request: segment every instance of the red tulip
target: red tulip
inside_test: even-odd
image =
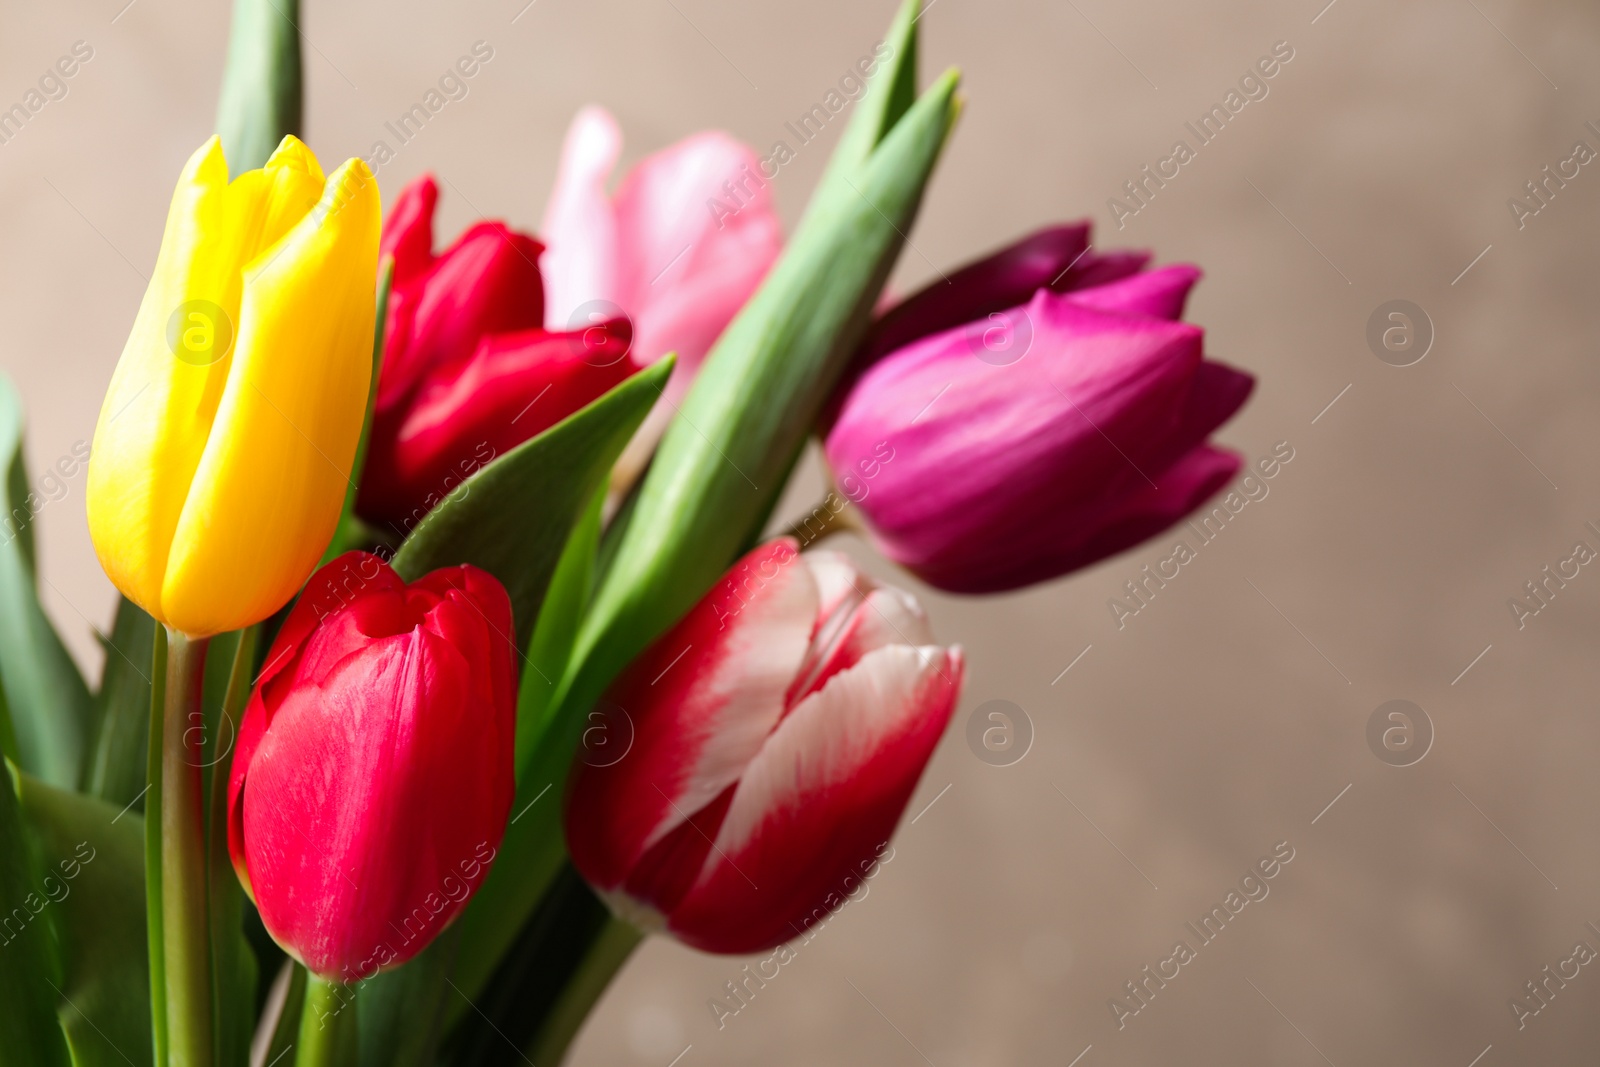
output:
[[[1244,403],[1254,383],[1249,375],[1203,357],[1201,329],[1178,321],[1199,270],[1185,265],[1144,272],[1145,253],[1087,254],[1087,227],[1051,229],[954,274],[947,304],[942,281],[882,317],[860,356],[861,375],[839,394],[824,449],[840,485],[865,517],[869,535],[880,551],[934,586],[954,592],[981,593],[1007,590],[1054,578],[1132,546],[1179,521],[1236,476],[1239,457],[1209,445],[1206,439]]]
[[[376,556],[352,551],[315,573],[274,643],[241,724],[229,789],[229,848],[235,868],[274,939],[315,974],[349,982],[410,959],[450,923],[486,875],[501,839],[514,792],[515,671],[510,600],[495,578],[471,566],[438,569],[408,586]]]
[[[585,324],[583,329],[563,333],[543,330],[544,298],[538,260],[544,247],[533,238],[492,221],[477,222],[440,255],[433,254],[432,219],[438,192],[432,177],[425,176],[403,190],[385,226],[382,250],[395,258],[381,377],[359,503],[362,514],[404,533],[475,470],[599,397],[638,368],[626,357],[632,334],[626,320]]]
[[[566,817],[568,847],[575,866],[619,913],[646,929],[662,929],[700,950],[728,953],[756,952],[795,936],[843,897],[893,831],[954,707],[964,671],[961,651],[935,646],[926,617],[908,593],[875,584],[837,553],[798,554],[791,539],[766,544],[744,557],[683,620],[642,655],[612,687],[590,732],[607,745],[586,743],[574,770]]]

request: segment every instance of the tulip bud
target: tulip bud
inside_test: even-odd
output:
[[[566,815],[567,842],[573,863],[621,916],[710,952],[755,952],[794,937],[837,905],[866,873],[900,817],[957,701],[964,669],[961,651],[935,646],[925,614],[909,594],[873,583],[841,555],[823,552],[800,555],[785,538],[751,551],[671,630],[629,667],[597,708],[573,773]]]
[[[404,534],[474,471],[593,401],[639,369],[627,356],[632,332],[625,318],[564,332],[543,330],[544,300],[538,261],[543,246],[499,222],[478,221],[438,256],[433,253],[432,220],[438,189],[429,176],[405,188],[391,213],[381,247],[395,260],[385,349],[359,503],[361,513]]]
[[[1200,271],[1184,265],[1143,272],[1144,254],[1115,253],[1063,262],[1053,282],[1040,281],[1030,303],[993,309],[1056,264],[1041,251],[1070,251],[1060,228],[959,272],[955,311],[937,307],[938,291],[915,295],[883,319],[865,353],[874,360],[843,394],[824,446],[835,478],[866,519],[869,536],[883,553],[939,589],[969,593],[998,592],[1054,578],[1132,546],[1177,522],[1223,486],[1240,468],[1237,455],[1206,445],[1206,438],[1242,405],[1254,384],[1250,375],[1202,358],[1202,330],[1176,320]],[[902,340],[899,347],[883,352],[884,337]],[[967,316],[944,326],[959,311]]]
[[[155,269],[104,401],[95,434],[86,492],[90,530],[97,554],[111,581],[131,600],[172,629],[200,638],[258,622],[286,603],[314,568],[338,522],[364,417],[370,376],[379,221],[377,184],[362,160],[349,160],[329,180],[304,144],[287,136],[262,170],[246,172],[230,183],[220,143],[215,137],[192,156],[177,184]]]
[[[469,565],[436,570],[407,586],[381,559],[351,551],[318,570],[282,628],[243,717],[229,787],[229,848],[234,866],[274,939],[312,972],[330,980],[352,982],[415,956],[452,921],[481,883],[497,852],[514,792],[515,671],[510,599],[495,578]]]

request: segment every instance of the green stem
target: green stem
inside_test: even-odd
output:
[[[163,716],[167,659],[167,644],[163,627],[154,632],[150,719],[147,742],[146,790],[144,794],[145,864],[145,895],[147,914],[147,939],[150,980],[154,1067],[167,1067],[167,1030],[164,955],[162,868]]]
[[[343,1067],[357,1063],[357,1029],[355,992],[345,984],[327,981],[308,972],[305,984],[305,1004],[301,1017],[295,1067]]]
[[[557,1067],[566,1057],[569,1047],[597,1002],[645,936],[641,930],[610,914],[597,932],[566,986],[547,1014],[530,1050],[530,1059],[541,1067]]]
[[[168,628],[163,720],[152,722],[152,749],[159,747],[161,764],[151,794],[159,793],[161,935],[164,974],[167,1041],[170,1067],[210,1067],[213,1057],[211,964],[209,942],[202,764],[203,758],[204,717],[201,700],[208,638],[191,638]]]
[[[241,1011],[253,998],[238,975],[247,965],[243,958],[243,893],[233,867],[228,845],[228,802],[232,757],[249,692],[260,628],[257,624],[240,631],[215,731],[211,754],[207,857],[208,913],[213,989],[213,1021],[217,1064],[235,1062],[249,1046],[249,1010]]]

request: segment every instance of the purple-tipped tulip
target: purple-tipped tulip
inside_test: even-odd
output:
[[[1180,520],[1233,478],[1241,464],[1238,455],[1209,446],[1205,439],[1243,404],[1253,385],[1251,376],[1202,357],[1202,330],[1177,320],[1200,271],[1187,264],[1143,271],[1148,255],[1133,253],[1089,254],[1087,225],[1048,229],[943,279],[889,311],[875,327],[826,437],[826,455],[844,491],[860,507],[879,550],[935,587],[962,593],[997,592],[1054,578],[1137,544]]]

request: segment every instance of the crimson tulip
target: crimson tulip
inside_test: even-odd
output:
[[[1043,232],[953,275],[949,306],[941,302],[942,280],[882,317],[863,350],[859,376],[840,394],[824,445],[829,464],[865,519],[869,537],[883,553],[936,587],[960,593],[999,592],[1054,578],[1132,546],[1181,520],[1235,476],[1239,457],[1205,442],[1244,402],[1254,383],[1249,375],[1203,357],[1201,329],[1178,320],[1199,270],[1186,264],[1146,271],[1144,253],[1088,254],[1086,226]]]
[[[891,834],[956,704],[963,675],[962,652],[935,645],[922,608],[907,593],[872,582],[841,555],[825,552],[801,554],[787,537],[757,548],[742,559],[681,622],[635,661],[609,691],[575,767],[566,812],[567,844],[575,866],[620,914],[646,930],[662,930],[701,950],[725,953],[760,951],[795,936],[842,899]]]
[[[538,264],[543,245],[495,220],[477,222],[440,255],[433,252],[432,220],[439,190],[431,176],[424,176],[401,192],[383,232],[382,252],[393,257],[394,269],[383,360],[364,475],[358,503],[362,515],[404,532],[480,467],[596,399],[638,369],[627,357],[632,329],[625,319],[588,323],[578,330],[557,332],[544,330],[544,292]]]
[[[514,793],[515,670],[511,605],[503,586],[487,573],[467,565],[437,570],[408,585],[376,556],[351,551],[315,573],[274,643],[242,721],[229,784],[229,850],[236,870],[273,938],[313,973],[331,980],[352,982],[413,957],[450,923],[485,877],[501,839]]]

